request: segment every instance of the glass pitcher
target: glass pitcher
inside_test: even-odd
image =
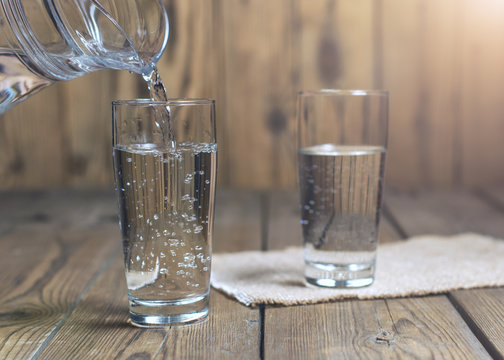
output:
[[[0,114],[48,85],[58,81],[70,80],[90,72],[105,69],[125,70],[143,75],[151,73],[165,47],[168,37],[168,17],[161,0],[0,0]]]

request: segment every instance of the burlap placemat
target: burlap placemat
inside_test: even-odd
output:
[[[254,251],[225,254],[214,254],[212,262],[212,286],[233,297],[245,305],[272,304],[284,305],[309,304],[347,298],[371,299],[442,293],[451,290],[504,285],[504,241],[476,234],[468,233],[455,236],[445,237],[433,235],[417,237],[402,242],[380,245],[378,249],[375,282],[369,287],[357,289],[331,289],[305,286],[303,271],[304,263],[301,248],[293,248],[281,251]]]

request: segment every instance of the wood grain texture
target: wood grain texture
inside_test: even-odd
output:
[[[458,80],[456,52],[459,40],[455,25],[459,18],[458,1],[427,2],[423,1],[398,2],[383,0],[381,12],[383,28],[383,87],[390,91],[389,142],[387,164],[387,184],[405,188],[415,187],[420,184],[426,187],[435,186],[448,187],[456,183],[454,168],[460,165],[455,162],[455,154],[461,150],[455,138],[457,134],[456,101]]]
[[[54,85],[0,116],[0,138],[0,182],[3,188],[49,188],[63,183],[64,170],[63,166],[64,158],[64,151],[61,134],[61,126],[66,120],[60,114],[57,100],[59,95],[59,85]]]
[[[218,190],[216,198],[213,243],[213,252],[217,253],[222,252],[228,252],[248,250],[261,250],[262,226],[262,219],[261,214],[262,210],[261,197],[260,193],[254,192],[247,192],[236,190]]]
[[[410,235],[418,235],[426,233],[436,233],[446,235],[469,231],[495,236],[500,238],[504,237],[504,226],[502,222],[503,212],[487,201],[473,193],[463,192],[456,192],[444,193],[434,192],[418,194],[410,194],[402,192],[389,193],[388,198],[393,213],[403,229]],[[501,314],[504,314],[503,289],[479,289],[477,290],[465,290],[450,292],[451,301],[460,309],[460,313],[466,318],[469,324],[491,355],[497,358],[504,358],[504,338],[502,331],[496,330],[504,328],[504,320]]]
[[[341,358],[341,359],[368,358],[409,358],[414,359],[437,358],[468,359],[475,358],[490,359],[485,350],[470,331],[465,323],[445,297],[427,297],[416,299],[380,300],[368,301],[346,301],[327,304],[276,308],[267,308],[265,320],[265,358],[314,359]]]
[[[158,64],[170,97],[209,97],[217,100],[217,129],[219,145],[219,182],[227,186],[261,188],[294,188],[296,181],[295,161],[296,141],[295,100],[299,90],[327,88],[387,88],[390,92],[390,129],[387,183],[399,188],[446,188],[460,186],[480,187],[497,184],[504,180],[499,136],[504,130],[504,106],[500,99],[504,56],[503,5],[493,0],[428,2],[416,0],[407,3],[388,0],[309,0],[253,1],[233,0],[203,1],[164,0],[171,21],[168,45]],[[44,188],[62,186],[108,186],[112,180],[110,148],[110,100],[120,98],[146,97],[146,87],[141,77],[123,72],[103,71],[68,82],[53,85],[0,117],[0,188]]]
[[[450,358],[490,358],[486,351],[445,296],[434,297],[359,301],[347,301],[311,306],[281,307],[283,308],[266,307],[265,312],[264,350],[265,358],[276,358],[283,357],[291,359],[313,358],[318,359],[335,357],[342,358]],[[294,193],[276,192],[271,194],[268,216],[268,249],[282,248],[294,238],[301,239],[297,211],[297,197]],[[400,237],[388,220],[384,218],[384,223],[388,225],[382,237],[390,241],[398,241]],[[284,334],[281,338],[275,334]]]
[[[470,324],[473,330],[478,333],[480,339],[485,342],[485,346],[492,355],[496,358],[504,358],[504,336],[502,330],[504,322],[504,288],[496,289],[478,289],[470,291],[454,291],[451,294],[459,310]]]
[[[394,216],[409,236],[422,235],[428,233],[448,235],[464,232],[474,232],[499,237],[504,237],[504,224],[502,220],[502,213],[498,212],[494,207],[487,203],[474,193],[467,191],[454,191],[450,192],[436,191],[414,191],[410,192],[398,191],[387,191],[386,201],[389,205]]]
[[[504,15],[504,4],[490,0],[485,0],[476,4],[470,1],[460,3],[463,13],[461,17],[460,31],[463,35],[456,57],[461,60],[460,67],[461,72],[460,89],[460,112],[457,121],[460,128],[461,155],[462,165],[460,171],[461,180],[462,184],[472,186],[502,184],[504,180],[502,153],[502,139],[499,135],[504,131],[504,106],[498,93],[502,90],[502,79],[504,75],[504,69],[500,65],[504,60],[504,47],[499,44],[504,44],[504,25],[501,20]],[[495,46],[489,45],[488,41],[499,45]]]
[[[40,355],[39,359],[73,358],[78,359],[98,358],[103,359],[155,359],[214,359],[257,358],[259,349],[258,343],[259,311],[247,308],[213,290],[211,291],[210,312],[209,318],[202,323],[180,327],[170,327],[158,329],[140,329],[129,324],[127,295],[121,254],[117,252],[113,265],[101,276],[56,334],[49,344]]]
[[[124,275],[122,255],[117,250],[112,266],[101,276],[61,327],[60,327],[48,346],[44,348],[40,355],[39,359],[55,359],[62,358],[85,359],[97,358],[106,359],[112,358],[119,359],[146,358],[152,359],[159,350],[166,336],[166,330],[160,329],[142,329],[134,327],[127,323],[129,319],[127,293]],[[112,239],[105,239],[108,243]]]
[[[212,289],[210,299],[210,314],[208,320],[198,324],[160,329],[138,329],[128,324],[128,305],[122,258],[118,248],[113,263],[97,280],[41,353],[40,359],[51,359],[64,357],[77,358],[116,358],[120,359],[145,358],[209,359],[214,358],[257,358],[259,353],[259,310],[245,307]],[[259,198],[252,193],[220,192],[217,198],[217,218],[215,222],[215,233],[220,240],[214,242],[215,248],[221,251],[231,251],[259,249],[261,239]],[[115,243],[119,235],[118,230],[115,236],[101,239],[106,244]],[[104,208],[103,199],[95,196],[94,201],[97,208]],[[226,244],[229,239],[229,250]]]
[[[376,9],[373,1],[339,1],[327,0],[321,1],[295,0],[299,37],[297,47],[299,60],[297,64],[300,77],[299,90],[316,90],[324,88],[359,89],[368,89],[373,87],[376,54],[374,54],[374,18]]]
[[[259,357],[259,310],[248,308],[218,292],[212,290],[211,297],[210,314],[208,320],[191,326],[170,328],[160,354],[160,359],[254,359]]]
[[[225,106],[222,120],[220,126],[224,128],[228,135],[224,144],[225,161],[223,165],[226,183],[244,187],[253,187],[284,186],[292,184],[295,175],[294,171],[295,149],[292,123],[296,89],[292,85],[293,57],[293,17],[292,2],[288,0],[274,1],[224,1],[220,8],[222,12],[223,53],[219,60],[225,64],[223,79]]]
[[[101,71],[67,82],[58,84],[58,101],[51,106],[59,110],[59,118],[63,120],[59,129],[59,133],[50,134],[54,136],[60,135],[62,147],[61,152],[63,159],[63,183],[70,186],[81,187],[91,183],[102,186],[110,184],[113,180],[111,148],[112,140],[112,112],[111,103],[115,98],[117,92],[116,87],[118,81],[116,72],[108,71]]]
[[[44,232],[40,229],[26,233],[21,231],[8,235],[16,247],[5,252],[18,259],[15,266],[8,260],[2,263],[2,273],[15,272],[7,277],[14,280],[3,284],[10,284],[10,290],[1,298],[0,302],[0,358],[28,358],[34,355],[57,330],[60,325],[72,311],[76,304],[108,260],[112,252],[118,251],[117,242],[104,242],[103,238],[109,237],[112,230],[108,229],[87,231],[83,230],[77,232],[72,230]],[[33,238],[41,239],[41,243],[31,250]],[[112,233],[117,234],[114,226]]]

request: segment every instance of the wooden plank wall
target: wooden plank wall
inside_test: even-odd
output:
[[[296,183],[295,156],[295,100],[297,91],[304,89],[335,88],[387,88],[390,92],[390,128],[387,185],[402,188],[485,186],[500,183],[504,180],[503,140],[504,122],[504,2],[495,0],[447,0],[437,1],[415,0],[212,0],[165,0],[171,19],[171,35],[167,50],[158,64],[171,97],[211,97],[217,99],[219,150],[219,182],[221,186],[264,188],[294,187]],[[125,73],[102,71],[67,83],[54,85],[3,115],[0,120],[0,188],[40,188],[64,186],[110,186],[112,179],[110,143],[110,101],[117,98],[144,96],[145,90],[138,77]]]

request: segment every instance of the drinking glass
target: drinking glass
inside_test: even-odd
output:
[[[125,271],[128,291],[130,318],[133,324],[139,326],[164,326],[194,322],[204,319],[208,313],[212,236],[216,179],[216,157],[217,151],[214,101],[205,99],[175,99],[166,101],[138,100],[113,101],[113,151],[116,192],[118,196]]]
[[[304,243],[305,277],[308,284],[325,287],[359,287],[371,285],[374,279],[375,264],[383,189],[383,182],[387,144],[388,92],[381,90],[322,90],[302,92],[298,94],[298,164],[302,231]]]

